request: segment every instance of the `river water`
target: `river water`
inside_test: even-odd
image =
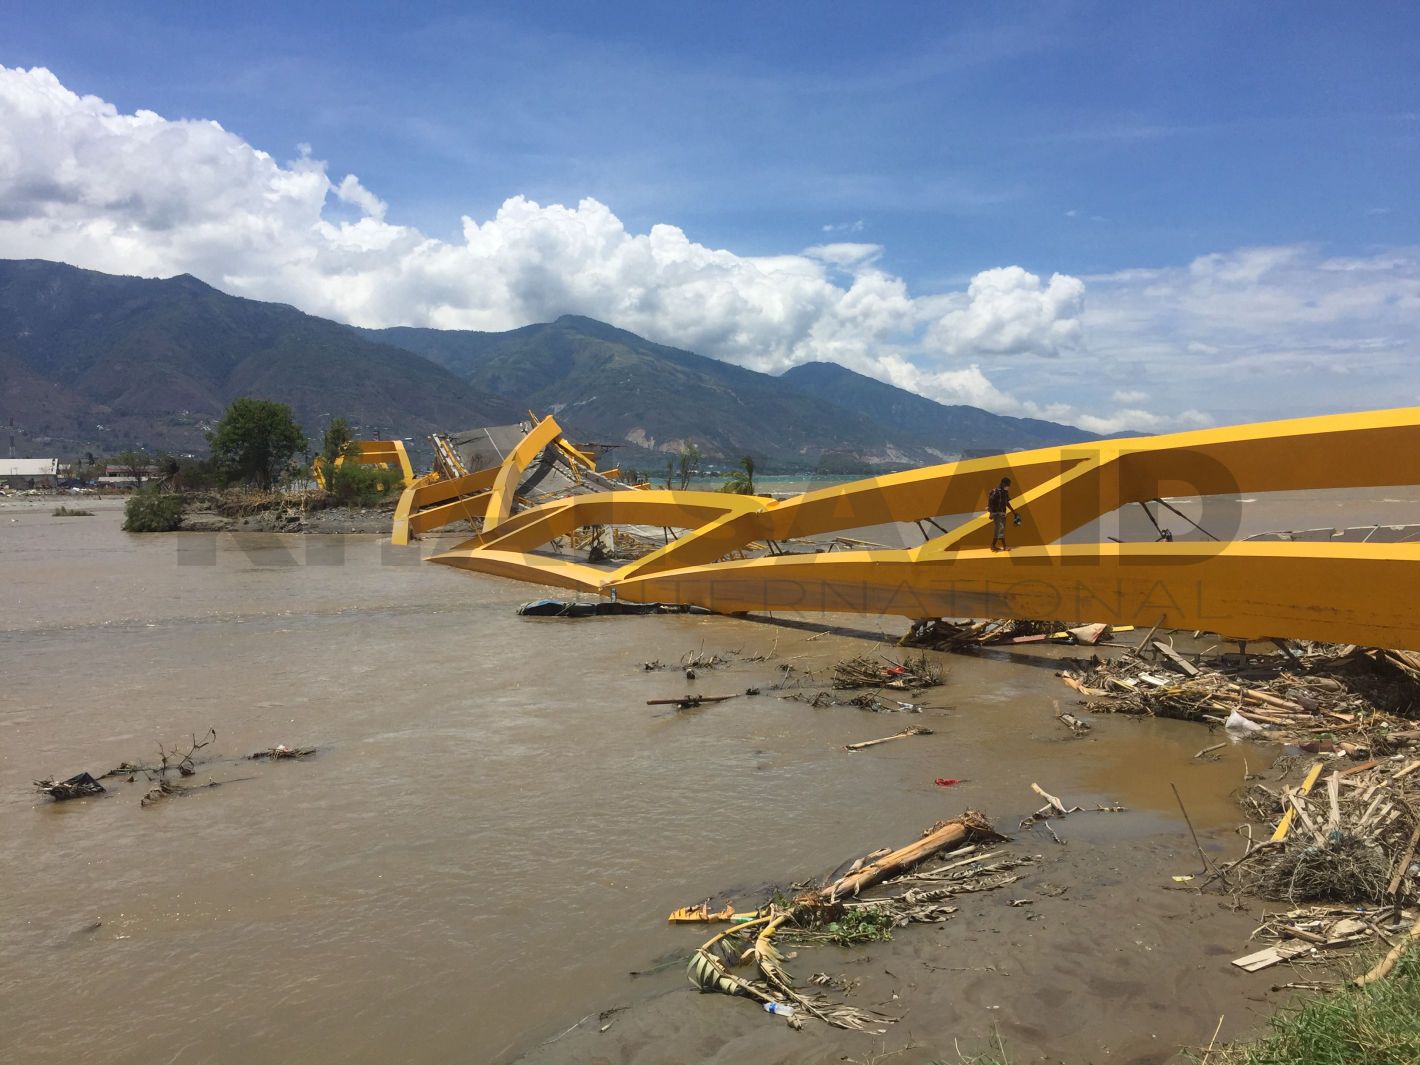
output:
[[[922,717],[807,706],[769,690],[786,672],[822,671],[903,631],[900,619],[667,617],[542,621],[513,616],[539,589],[420,562],[441,544],[394,550],[376,538],[209,534],[124,535],[117,503],[100,501],[93,517],[55,518],[45,500],[0,506],[0,1060],[112,1063],[508,1062],[594,1012],[684,987],[679,965],[650,980],[630,977],[690,948],[698,933],[667,927],[665,913],[709,895],[809,877],[882,845],[898,845],[970,805],[1007,828],[1039,805],[1031,781],[1084,806],[1119,801],[1131,812],[1069,822],[1080,845],[1138,840],[1192,855],[1169,784],[1177,781],[1198,828],[1209,838],[1239,819],[1226,794],[1267,751],[1244,744],[1209,764],[1192,759],[1208,733],[1182,722],[1101,720],[1086,741],[1065,740],[1052,708],[1071,701],[1053,674],[1058,647],[940,659],[951,672]],[[109,795],[59,805],[33,793],[30,781],[156,758],[158,745],[184,750],[211,727],[218,733],[190,783],[222,785],[140,808],[146,784],[112,780]],[[700,650],[738,656],[695,680],[642,666]],[[645,703],[690,691],[729,695],[755,685],[765,691],[687,713]],[[318,746],[314,759],[274,764],[239,757],[279,743]],[[936,733],[852,754],[843,744],[893,733],[912,722]],[[661,1060],[708,1059],[703,1031]]]

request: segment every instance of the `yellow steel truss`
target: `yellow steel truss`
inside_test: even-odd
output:
[[[1045,449],[940,465],[838,485],[779,501],[709,492],[623,490],[571,497],[512,513],[512,493],[525,468],[560,433],[553,418],[544,419],[499,469],[408,490],[397,515],[395,539],[469,515],[485,520],[481,534],[431,558],[442,564],[643,602],[695,603],[721,612],[792,610],[964,617],[1065,618],[1204,629],[1241,637],[1294,637],[1420,649],[1420,626],[1411,603],[1420,587],[1420,544],[1246,542],[1062,543],[1125,504],[1169,497],[1416,484],[1420,451],[1420,407],[1273,422]],[[635,523],[691,530],[662,549],[612,570],[535,551],[580,526]],[[917,547],[738,558],[751,543],[784,541],[879,525],[959,516],[954,526]],[[1010,531],[1011,551],[993,554],[984,497],[1006,475],[1025,522]]]

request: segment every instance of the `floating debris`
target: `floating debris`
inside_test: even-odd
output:
[[[265,759],[278,760],[304,758],[316,753],[317,748],[312,746],[298,747],[291,747],[281,744],[262,751],[254,752],[246,757],[250,760],[260,760]]]
[[[647,700],[645,704],[649,706],[664,705],[671,705],[678,709],[690,709],[698,707],[706,703],[717,703],[739,697],[739,693],[729,695],[717,696],[694,694],[679,697]]]
[[[1359,757],[1420,739],[1407,717],[1420,712],[1420,656],[1412,652],[1315,645],[1300,653],[1288,647],[1280,653],[1263,657],[1242,655],[1186,656],[1159,639],[1116,661],[1092,660],[1070,664],[1058,676],[1082,696],[1090,711],[1168,717],[1209,722],[1242,734],[1265,732]]]
[[[35,781],[34,785],[41,792],[49,795],[56,801],[63,801],[105,793],[106,789],[89,772],[83,772],[62,781],[50,779]]]
[[[924,619],[914,623],[909,631],[899,642],[899,646],[905,646],[957,652],[993,645],[1050,642],[1095,645],[1110,638],[1113,633],[1132,631],[1132,626],[1112,626],[1101,623],[1082,624],[1056,620],[995,619],[955,621],[948,619]]]
[[[831,686],[838,689],[872,688],[877,689],[911,690],[937,686],[943,682],[943,671],[922,654],[916,658],[908,657],[900,662],[873,656],[860,656],[836,663]]]
[[[889,736],[845,745],[845,749],[851,751],[858,751],[899,739],[920,735],[933,735],[933,730],[920,726],[909,726],[908,728]]]

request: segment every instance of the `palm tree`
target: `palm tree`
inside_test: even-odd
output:
[[[752,456],[746,456],[741,459],[740,468],[731,470],[720,490],[729,493],[750,495],[754,494],[754,473],[755,465]]]

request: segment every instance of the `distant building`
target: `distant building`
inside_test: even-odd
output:
[[[23,459],[7,458],[0,460],[0,482],[9,487],[19,488],[46,487],[52,486],[58,475],[58,458],[35,459],[37,458]]]

